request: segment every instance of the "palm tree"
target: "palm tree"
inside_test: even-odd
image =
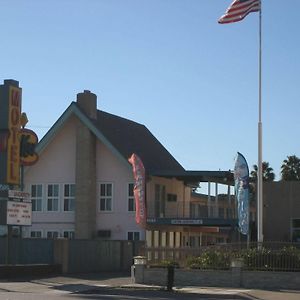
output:
[[[300,181],[300,160],[297,156],[293,155],[291,156],[287,156],[287,159],[284,160],[282,165],[281,168],[281,174],[282,180],[289,181]]]
[[[274,181],[275,177],[272,166],[271,168],[269,164],[269,163],[264,161],[263,163],[262,161],[262,173],[263,181]],[[257,175],[258,169],[257,165],[253,165],[253,169],[250,174],[250,178],[252,182],[257,182]]]

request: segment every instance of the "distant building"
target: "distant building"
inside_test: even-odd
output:
[[[265,182],[263,187],[264,193],[263,229],[264,237],[264,241],[287,241],[300,242],[300,181],[279,181],[277,182]]]

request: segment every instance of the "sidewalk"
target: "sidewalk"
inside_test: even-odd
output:
[[[240,289],[218,288],[209,287],[203,288],[187,287],[181,289],[181,292],[186,293],[193,293],[210,296],[215,295],[213,296],[222,295],[229,295],[234,296],[236,295],[241,296],[246,299],[252,299],[258,300],[256,299],[265,300],[300,300],[300,291],[284,291],[282,290],[278,291],[245,289]]]
[[[15,281],[0,281],[0,293],[7,292],[29,292],[41,294],[54,294],[80,293],[84,293],[92,290],[96,290],[102,287],[118,288],[154,290],[165,289],[165,286],[154,286],[138,284],[134,284],[128,274],[112,273],[106,273],[84,274],[52,277],[39,279],[26,279]],[[174,287],[172,291],[179,293],[188,293],[199,294],[202,298],[206,296],[215,298],[227,296],[230,297],[241,296],[245,299],[278,300],[300,300],[300,286],[298,291],[275,290],[271,291],[262,290],[242,289],[221,288],[213,287]]]

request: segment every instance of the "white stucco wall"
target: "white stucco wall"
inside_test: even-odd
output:
[[[128,203],[127,192],[128,184],[133,182],[133,178],[131,165],[113,154],[104,144],[98,141],[97,144],[97,199],[97,230],[111,230],[111,239],[126,240],[128,231],[133,232],[140,232],[140,237],[143,241],[145,237],[145,230],[137,225],[135,221],[135,212],[128,212]],[[113,191],[112,212],[106,212],[100,211],[99,204],[100,206],[100,183],[113,183]]]
[[[75,184],[75,117],[71,117],[60,131],[56,135],[54,139],[41,154],[37,163],[36,164],[25,169],[25,190],[30,191],[32,184],[43,184],[43,195],[42,212],[33,212],[32,217],[32,227],[26,228],[27,234],[31,231],[42,230],[44,238],[46,237],[47,231],[58,231],[62,234],[63,230],[74,230],[74,212],[63,212],[63,184]],[[47,212],[47,184],[59,184],[60,193],[59,194],[59,211],[55,212]]]
[[[68,184],[75,183],[76,134],[75,129],[77,120],[72,116],[65,125],[55,136],[41,154],[38,162],[25,170],[25,189],[29,192],[32,184],[43,184],[43,212],[33,212],[32,226],[27,228],[25,235],[29,236],[31,231],[43,230],[43,237],[46,237],[48,231],[59,231],[61,237],[64,230],[69,231],[74,231],[75,225],[74,226],[75,217],[74,212],[63,212],[63,185]],[[127,189],[129,183],[133,183],[132,169],[129,163],[125,162],[117,156],[112,153],[102,142],[97,141],[96,148],[97,176],[96,180],[97,188],[97,200],[96,222],[97,230],[111,230],[111,239],[120,240],[126,240],[128,232],[140,232],[140,239],[145,239],[145,231],[135,223],[135,213],[128,211]],[[100,212],[100,183],[113,183],[113,200],[111,212]],[[60,192],[59,212],[47,212],[47,184],[59,184]]]
[[[75,227],[75,212],[64,212],[63,207],[63,190],[64,184],[75,184],[76,146],[76,122],[79,122],[74,115],[65,124],[56,134],[53,139],[43,151],[40,155],[39,161],[34,165],[25,169],[25,189],[29,191],[32,184],[43,184],[43,208],[41,212],[33,212],[33,223],[31,227],[27,228],[27,236],[29,236],[31,231],[42,230],[42,236],[47,237],[47,231],[58,231],[62,237],[64,231],[74,231]],[[128,232],[139,232],[141,241],[145,239],[145,230],[136,224],[135,219],[135,212],[128,211],[128,184],[134,182],[131,165],[125,160],[113,152],[103,143],[97,139],[96,148],[96,183],[97,189],[96,204],[96,231],[101,230],[110,230],[111,234],[111,239],[118,240],[127,240]],[[189,217],[190,188],[184,187],[183,182],[173,179],[168,179],[155,177],[151,177],[147,184],[147,193],[148,215],[150,217],[154,216],[155,183],[166,186],[166,193],[177,194],[177,202],[168,202],[166,198],[165,209],[165,217]],[[100,183],[111,183],[113,187],[112,207],[112,211],[100,211]],[[47,212],[47,184],[58,184],[60,189],[59,207],[59,211],[55,212]]]

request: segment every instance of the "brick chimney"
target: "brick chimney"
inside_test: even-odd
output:
[[[75,239],[93,239],[96,235],[96,205],[97,201],[96,192],[96,137],[84,123],[78,120],[76,128],[76,161],[75,168],[76,172],[75,179],[76,186],[75,195],[76,200],[75,211]],[[77,93],[77,104],[85,113],[88,116],[92,119],[97,119],[97,96],[89,91],[84,89],[84,93]]]
[[[77,96],[77,103],[82,110],[91,118],[93,119],[97,119],[97,96],[93,93],[92,93],[88,90],[84,90],[84,92],[82,93],[78,93]]]

